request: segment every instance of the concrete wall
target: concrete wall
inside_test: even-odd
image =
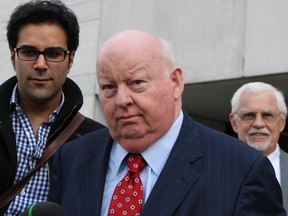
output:
[[[288,2],[285,0],[249,0],[247,4],[245,35],[245,45],[244,43],[245,50],[244,54],[245,60],[243,76],[250,76],[262,74],[272,74],[286,72],[288,71]]]
[[[115,33],[127,29],[142,29],[158,35],[170,41],[174,47],[176,61],[183,68],[186,83],[198,83],[267,74],[286,72],[288,68],[288,2],[284,0],[244,0],[240,1],[228,0],[192,0],[186,1],[164,0],[123,0],[119,1],[113,0],[65,0],[64,2],[75,11],[79,19],[81,31],[80,36],[80,45],[76,55],[76,61],[69,76],[78,83],[84,94],[84,105],[81,111],[85,114],[99,121],[104,122],[96,95],[98,90],[95,75],[96,56],[100,46],[106,39]],[[0,73],[0,84],[14,73],[9,60],[9,52],[6,40],[6,23],[13,8],[23,1],[18,0],[8,1],[0,0],[1,5],[0,24]]]
[[[122,1],[105,0],[102,10],[100,33],[100,44],[111,34],[128,28],[142,29],[158,35],[170,41],[174,47],[177,63],[183,67],[186,83],[207,81],[234,77],[239,75],[242,66],[243,46],[243,39],[245,20],[245,12],[246,8],[245,1],[217,0],[200,0],[178,1],[172,0],[142,1],[120,0]],[[110,29],[106,26],[114,26]]]

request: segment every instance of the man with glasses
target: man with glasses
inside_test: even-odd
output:
[[[46,61],[51,62],[61,62],[65,60],[66,56],[70,54],[70,51],[64,50],[58,48],[54,49],[49,49],[42,51],[40,51],[34,48],[26,47],[23,47],[19,48],[14,48],[14,52],[17,53],[17,56],[20,60],[25,61],[36,61],[41,53],[44,57]]]
[[[79,26],[75,14],[60,1],[44,1],[38,0],[26,3],[17,7],[12,14],[7,26],[7,35],[11,56],[11,60],[16,76],[9,79],[0,86],[0,196],[33,169],[37,160],[42,156],[43,151],[63,130],[71,121],[80,109],[83,103],[83,98],[80,88],[67,76],[73,64],[75,53],[79,43]],[[52,169],[50,162],[40,168],[23,189],[8,205],[0,210],[0,215],[18,215],[30,205],[47,199],[50,177],[49,173]],[[86,133],[102,128],[101,124],[86,117],[68,140],[74,139]]]
[[[231,104],[232,110],[230,114],[230,121],[234,131],[237,133],[239,139],[245,142],[252,147],[258,150],[266,156],[268,157],[274,168],[277,179],[282,187],[284,208],[288,211],[288,171],[287,167],[288,163],[288,154],[279,147],[278,142],[281,133],[285,127],[287,111],[284,97],[282,93],[274,87],[269,84],[261,82],[252,82],[243,85],[235,92],[231,100]]]

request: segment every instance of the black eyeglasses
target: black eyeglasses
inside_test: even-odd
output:
[[[14,48],[14,50],[17,54],[18,58],[23,61],[36,61],[41,53],[44,57],[46,61],[53,62],[60,62],[64,61],[68,53],[69,55],[70,51],[55,49],[40,51],[35,49],[27,48]]]
[[[258,114],[260,114],[262,119],[265,123],[270,123],[275,121],[281,113],[269,112],[263,112],[259,113],[253,112],[245,112],[241,113],[236,113],[240,118],[243,122],[250,123],[254,122],[256,119]]]

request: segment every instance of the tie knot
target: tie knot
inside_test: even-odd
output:
[[[145,167],[146,163],[144,159],[141,154],[135,154],[129,153],[126,158],[126,161],[128,168],[129,171],[135,173],[140,173],[143,169]]]

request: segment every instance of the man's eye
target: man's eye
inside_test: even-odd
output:
[[[114,85],[110,85],[111,84],[107,85],[104,85],[102,88],[103,95],[108,98],[113,96],[115,94],[116,90],[115,91],[116,87]]]
[[[256,115],[255,113],[245,113],[242,115],[242,119],[247,120],[251,119],[255,119]]]
[[[33,56],[38,55],[38,51],[37,50],[29,49],[23,49],[19,51],[21,52],[21,54],[28,56]]]
[[[243,117],[255,117],[255,114],[253,113],[247,113],[243,115],[245,116]]]
[[[105,85],[104,87],[103,85],[103,90],[110,90],[114,89],[114,86],[112,85]]]
[[[49,51],[45,51],[45,55],[49,57],[53,57],[51,58],[55,57],[53,58],[58,57],[64,54],[63,53],[62,51],[47,50]]]
[[[146,83],[144,80],[135,80],[131,82],[130,85],[130,86],[136,90],[140,90],[145,89]]]
[[[262,113],[262,116],[265,117],[273,117],[273,114],[271,113]]]
[[[136,80],[132,82],[134,83],[132,84],[139,85],[143,83],[143,81],[141,80]]]
[[[262,113],[262,118],[267,121],[272,121],[276,119],[277,117],[277,115],[273,113]]]

